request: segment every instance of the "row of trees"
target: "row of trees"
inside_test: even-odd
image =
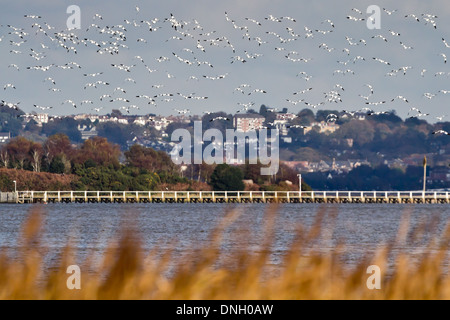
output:
[[[0,166],[6,169],[14,169],[32,171],[36,173],[45,172],[59,174],[71,174],[80,178],[73,182],[73,190],[153,190],[158,184],[178,182],[182,180],[176,167],[172,162],[167,153],[146,148],[136,145],[132,147],[126,152],[122,153],[118,145],[110,143],[106,138],[94,137],[85,141],[78,146],[72,144],[67,135],[59,133],[49,137],[45,142],[41,143],[34,142],[23,137],[17,137],[12,139],[0,149]]]
[[[106,166],[112,165],[117,168],[119,164],[120,148],[116,145],[109,143],[106,138],[97,137],[87,140],[78,148],[73,145],[67,135],[59,133],[49,137],[44,143],[35,142],[20,136],[12,139],[0,149],[0,165],[5,168],[12,168],[28,170],[36,172],[44,171],[54,173],[70,173],[74,164],[83,164],[89,160],[99,165]]]
[[[79,145],[72,144],[68,136],[61,133],[51,136],[42,143],[34,142],[23,137],[15,137],[0,149],[0,165],[4,170],[11,169],[22,171],[32,171],[38,174],[42,172],[74,176],[70,183],[73,190],[154,190],[164,185],[184,184],[186,188],[207,188],[217,190],[245,190],[244,179],[254,181],[253,187],[261,190],[297,188],[298,179],[295,171],[282,164],[276,176],[261,176],[260,171],[262,166],[258,164],[254,165],[247,164],[240,166],[197,164],[182,166],[175,165],[167,153],[138,145],[133,145],[126,151],[122,153],[119,146],[110,142],[106,138],[94,137],[85,141]],[[25,187],[25,182],[21,181],[18,187]],[[291,181],[292,185],[283,183],[287,180]],[[8,185],[7,180],[3,185]]]
[[[89,120],[76,120],[71,117],[56,117],[47,123],[39,125],[33,120],[29,120],[25,121],[25,113],[19,108],[11,108],[5,105],[0,102],[0,132],[10,132],[12,136],[24,136],[29,138],[34,141],[44,141],[48,137],[60,133],[66,135],[72,143],[83,143],[82,136],[78,126],[84,126],[88,128],[95,127],[99,135],[118,145],[123,149],[127,148],[127,142],[131,140],[136,136],[141,136],[145,133],[147,137],[160,137],[162,134],[150,126],[141,126],[133,123],[134,118],[130,117],[130,124],[123,124],[108,122],[100,123],[98,120],[93,123]],[[123,116],[119,110],[113,110],[110,115],[116,117]]]
[[[302,109],[290,124],[295,125],[308,126],[328,120],[330,114],[338,115],[335,122],[339,127],[334,133],[320,133],[320,129],[317,125],[305,135],[303,128],[290,128],[287,135],[292,138],[289,142],[281,141],[280,146],[281,159],[287,161],[313,161],[328,160],[333,158],[337,160],[360,159],[367,159],[374,164],[379,164],[386,159],[393,159],[406,157],[412,154],[438,153],[450,145],[450,139],[444,135],[433,135],[432,132],[442,129],[450,133],[450,122],[444,122],[432,124],[424,120],[415,118],[401,119],[394,110],[386,114],[372,115],[363,112],[353,115],[339,110],[319,110],[315,113],[310,109]],[[202,116],[202,125],[203,131],[213,127],[222,131],[233,128],[232,121],[209,121],[218,116],[226,117],[231,119],[233,115],[222,112],[217,112]],[[263,105],[258,112],[250,109],[248,113],[257,113],[265,117],[265,124],[268,128],[273,127],[273,123],[276,118],[276,112],[271,112],[269,108]],[[171,123],[166,130],[169,136],[175,129],[182,128],[193,131],[193,120],[189,123]],[[280,112],[287,112],[286,108]]]
[[[430,124],[423,120],[413,119],[408,119],[404,121],[392,112],[391,114],[374,116],[366,116],[366,120],[358,120],[351,117],[343,118],[337,121],[339,128],[333,133],[322,134],[313,128],[309,133],[304,135],[302,129],[291,129],[289,134],[292,138],[292,143],[281,143],[280,147],[282,151],[283,160],[297,160],[316,161],[318,157],[322,160],[329,158],[336,158],[336,160],[359,159],[367,159],[374,164],[378,164],[386,159],[393,159],[406,157],[412,154],[440,153],[440,150],[450,147],[450,139],[444,135],[434,135],[433,132],[439,129],[450,130],[450,122],[445,122],[434,124]],[[292,123],[304,125],[310,124],[311,116],[300,115],[308,112],[300,112],[299,117]],[[311,148],[314,152],[304,155],[304,148]],[[322,115],[327,113],[322,109]],[[341,111],[336,114],[343,115]]]
[[[344,160],[357,158],[362,159],[368,158],[372,163],[378,163],[382,160],[381,156],[388,159],[407,156],[411,154],[437,153],[444,147],[450,144],[448,136],[430,134],[436,130],[441,129],[450,132],[450,122],[431,124],[424,120],[413,118],[403,120],[392,110],[389,114],[371,115],[361,113],[357,116],[365,116],[366,120],[360,120],[346,112],[335,110],[318,110],[315,114],[310,108],[306,108],[297,113],[297,118],[292,121],[292,125],[310,125],[316,122],[326,121],[330,113],[338,116],[336,122],[340,127],[337,131],[331,134],[321,134],[315,128],[304,136],[302,128],[290,128],[288,134],[292,139],[292,143],[281,143],[280,148],[282,159],[287,161],[312,160],[307,153],[307,158],[303,157],[303,148],[310,148],[315,150],[315,155],[323,160],[334,157],[338,160]],[[162,132],[156,130],[150,126],[141,126],[134,124],[127,125],[115,123],[93,123],[89,120],[77,121],[71,118],[55,119],[39,127],[31,120],[22,130],[23,120],[23,111],[10,108],[0,105],[0,131],[9,132],[14,136],[23,135],[34,141],[44,141],[47,137],[60,133],[65,134],[72,143],[82,143],[81,134],[78,129],[78,125],[95,126],[99,136],[107,138],[111,142],[119,145],[122,150],[126,150],[129,142],[136,136],[154,140],[163,139]],[[233,127],[232,121],[209,121],[218,116],[226,117],[231,119],[234,115],[223,112],[210,113],[201,117],[203,129],[215,128],[224,131]],[[248,113],[257,113],[265,117],[265,124],[270,128],[277,114],[263,104],[258,111],[250,109]],[[176,128],[184,128],[193,130],[193,120],[189,123],[171,123],[165,130],[169,137]],[[114,110],[110,116],[121,116],[120,111]],[[289,112],[287,107],[280,112]]]
[[[335,174],[335,172],[320,172],[304,174],[304,177],[313,188],[317,190],[347,190],[370,191],[374,190],[379,191],[390,191],[392,190],[399,191],[422,190],[423,184],[423,176],[424,174],[423,167],[417,166],[408,166],[405,171],[395,168],[390,168],[384,164],[373,168],[366,165],[362,165],[345,174]],[[444,184],[441,185],[437,184],[428,187],[437,188],[449,187]]]
[[[293,190],[298,191],[298,176],[294,170],[286,166],[282,165],[278,174],[274,177],[268,176],[260,176],[259,171],[260,165],[251,165],[247,164],[242,166],[232,166],[225,164],[219,164],[214,169],[210,178],[210,184],[214,190],[223,191],[239,191],[247,189],[258,191],[286,191]],[[311,190],[311,187],[302,180],[302,190],[306,191]],[[250,186],[245,186],[244,180],[251,180],[256,183]]]

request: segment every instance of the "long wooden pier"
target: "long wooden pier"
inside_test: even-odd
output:
[[[378,191],[310,191],[306,192],[292,191],[239,191],[226,191],[220,192],[214,191],[101,191],[18,191],[17,196],[17,203],[274,203],[393,203],[450,204],[450,191],[435,191],[431,192],[411,191],[406,192]]]

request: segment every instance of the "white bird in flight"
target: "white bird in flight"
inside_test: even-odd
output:
[[[450,133],[444,130],[438,130],[431,133],[434,134],[439,134],[450,135]]]

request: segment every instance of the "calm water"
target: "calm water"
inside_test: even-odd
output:
[[[145,251],[155,248],[171,248],[175,244],[176,250],[181,253],[187,250],[208,245],[211,232],[231,209],[236,209],[240,214],[236,221],[226,230],[223,237],[222,249],[225,255],[234,249],[247,248],[257,251],[265,238],[264,227],[269,206],[265,204],[242,204],[231,206],[219,204],[49,204],[41,207],[44,213],[44,223],[42,235],[42,244],[46,249],[48,262],[54,261],[70,239],[78,251],[77,259],[84,260],[85,254],[95,252],[100,254],[112,241],[118,241],[122,225],[134,227],[142,242],[142,246]],[[425,251],[426,241],[441,234],[450,218],[450,205],[352,204],[345,204],[324,206],[317,204],[285,204],[279,206],[276,214],[274,238],[272,249],[271,263],[277,264],[292,242],[298,226],[302,225],[307,229],[312,226],[319,212],[323,212],[323,219],[321,233],[317,241],[307,244],[312,248],[326,252],[334,249],[337,243],[345,242],[347,250],[346,261],[351,264],[356,263],[363,255],[374,251],[381,245],[397,238],[399,227],[405,215],[409,213],[410,231],[423,224],[427,233],[421,241],[408,236],[397,244],[394,249],[416,254]],[[12,254],[22,245],[19,238],[22,224],[29,214],[32,205],[12,205],[2,204],[0,208],[0,247],[9,250]],[[235,232],[242,229],[246,232]]]

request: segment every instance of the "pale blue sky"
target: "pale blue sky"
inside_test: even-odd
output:
[[[294,106],[285,99],[300,100],[315,104],[325,101],[325,94],[335,90],[339,92],[342,103],[328,102],[316,109],[358,110],[364,107],[371,107],[377,111],[395,109],[400,116],[406,117],[412,106],[431,115],[423,119],[435,123],[435,117],[450,114],[448,104],[450,95],[438,91],[450,90],[449,65],[440,54],[445,53],[450,59],[450,49],[443,44],[442,37],[450,43],[450,5],[445,1],[255,1],[94,1],[21,1],[2,3],[0,37],[0,71],[2,75],[2,87],[10,82],[17,88],[2,90],[2,100],[17,103],[26,112],[43,112],[32,105],[52,107],[47,113],[62,115],[81,113],[96,113],[93,109],[102,107],[101,113],[133,105],[140,109],[129,109],[132,114],[154,113],[163,115],[176,114],[175,109],[190,109],[192,114],[201,114],[205,111],[223,111],[234,113],[241,108],[239,104],[254,102],[257,110],[261,104],[280,109],[286,107],[295,113],[308,106],[302,102]],[[31,26],[36,22],[44,27],[44,21],[56,29],[47,31],[53,37],[53,32],[66,31],[67,7],[73,3],[81,7],[81,30],[73,31],[81,39],[88,38],[98,42],[111,40],[107,34],[100,34],[95,28],[85,31],[93,22],[101,27],[123,25],[127,39],[123,43],[129,48],[122,48],[118,55],[99,55],[94,45],[76,44],[77,54],[69,53]],[[365,21],[349,21],[347,15],[367,19],[366,9],[370,5],[397,11],[389,15],[381,9],[381,30],[368,30]],[[193,37],[179,35],[165,19],[172,13],[179,22],[185,21],[184,29]],[[63,65],[70,62],[76,62],[83,67],[66,70],[53,67],[47,72],[26,69],[34,66]],[[157,107],[148,105],[139,95],[153,96],[161,93],[173,94],[173,101],[162,101],[165,97],[157,98]],[[210,62],[215,67],[191,65],[178,61],[172,53],[190,61]],[[385,104],[368,106],[360,95],[368,95],[370,91],[366,84],[373,86],[374,93],[367,101],[374,102],[386,101]],[[12,44],[22,41],[8,25],[24,29],[26,42],[18,46]],[[225,10],[237,26],[247,26],[251,40],[243,38],[245,31],[235,28],[225,17]],[[282,43],[271,31],[286,39],[293,38],[286,28],[290,28],[301,37],[294,41]],[[206,40],[224,37],[236,48],[236,53],[223,41],[216,47]],[[99,80],[110,82],[109,86],[84,89],[85,84]],[[160,19],[154,25],[161,28],[151,33],[142,21],[156,19]],[[437,29],[425,21],[423,14],[437,15]],[[99,100],[103,94],[110,94],[114,98],[127,98],[130,102]],[[289,61],[285,56],[291,51],[291,58],[314,58],[310,63]],[[137,65],[128,72],[113,68],[111,64]],[[209,97],[205,100],[183,99],[178,93]],[[285,19],[280,23],[267,20],[270,15],[277,17],[293,17],[296,22]],[[393,77],[387,74],[402,67],[413,67],[404,74],[400,71]],[[39,61],[30,56],[31,48],[46,57]],[[148,67],[157,71],[150,73],[134,56],[141,56]],[[242,84],[250,85],[243,94],[234,90]],[[308,82],[297,74],[304,72],[313,77]],[[242,56],[247,62],[231,62],[234,56]],[[334,71],[348,69],[356,73],[343,75]],[[77,108],[61,103],[69,99],[75,101]],[[305,26],[313,31],[314,37],[306,38]],[[245,51],[250,54],[262,54],[256,59],[247,59]],[[42,15],[41,19],[24,18],[25,14]],[[155,59],[162,56],[169,57],[170,61],[160,63]],[[253,89],[262,89],[268,93],[247,94]],[[99,72],[104,74],[94,78],[82,75]],[[374,61],[374,57],[388,61],[390,66]],[[203,77],[215,77],[226,74],[225,79],[211,80]],[[410,103],[398,99],[390,101],[398,95],[406,97]],[[197,48],[197,39],[205,48],[205,53]],[[409,13],[419,17],[419,23],[410,17],[405,18]],[[425,92],[437,95],[430,99],[424,97]],[[261,27],[245,18],[261,21]],[[43,80],[51,76],[57,85]],[[313,89],[303,94],[292,94],[309,88]],[[184,40],[169,40],[174,36],[182,36]],[[258,37],[266,43],[259,45],[254,39]],[[194,29],[194,19],[203,27]],[[84,100],[92,100],[93,104],[80,104]],[[332,49],[330,53],[324,49],[323,43]],[[118,87],[125,89],[126,93],[113,90]],[[400,33],[400,37],[392,35],[390,30]],[[127,23],[136,20],[140,27]],[[104,20],[93,18],[97,12]],[[346,40],[346,36],[352,38],[353,46]],[[400,43],[414,48],[405,50]],[[336,89],[336,84],[342,85],[345,90]],[[383,35],[387,41],[372,36]],[[355,12],[353,8],[361,9],[362,15]],[[323,34],[314,30],[333,31]],[[366,60],[353,60],[360,55]],[[187,80],[193,75],[200,80]],[[327,18],[335,24],[334,28],[328,23]],[[124,79],[133,78],[136,84]],[[146,44],[136,40],[145,38]],[[19,71],[10,64],[19,65]],[[53,93],[50,88],[61,89]],[[350,49],[349,55],[342,50]],[[12,49],[22,53],[13,54]],[[164,85],[160,89],[153,85]],[[422,69],[428,70],[421,76]],[[436,75],[440,71],[446,75]]]

